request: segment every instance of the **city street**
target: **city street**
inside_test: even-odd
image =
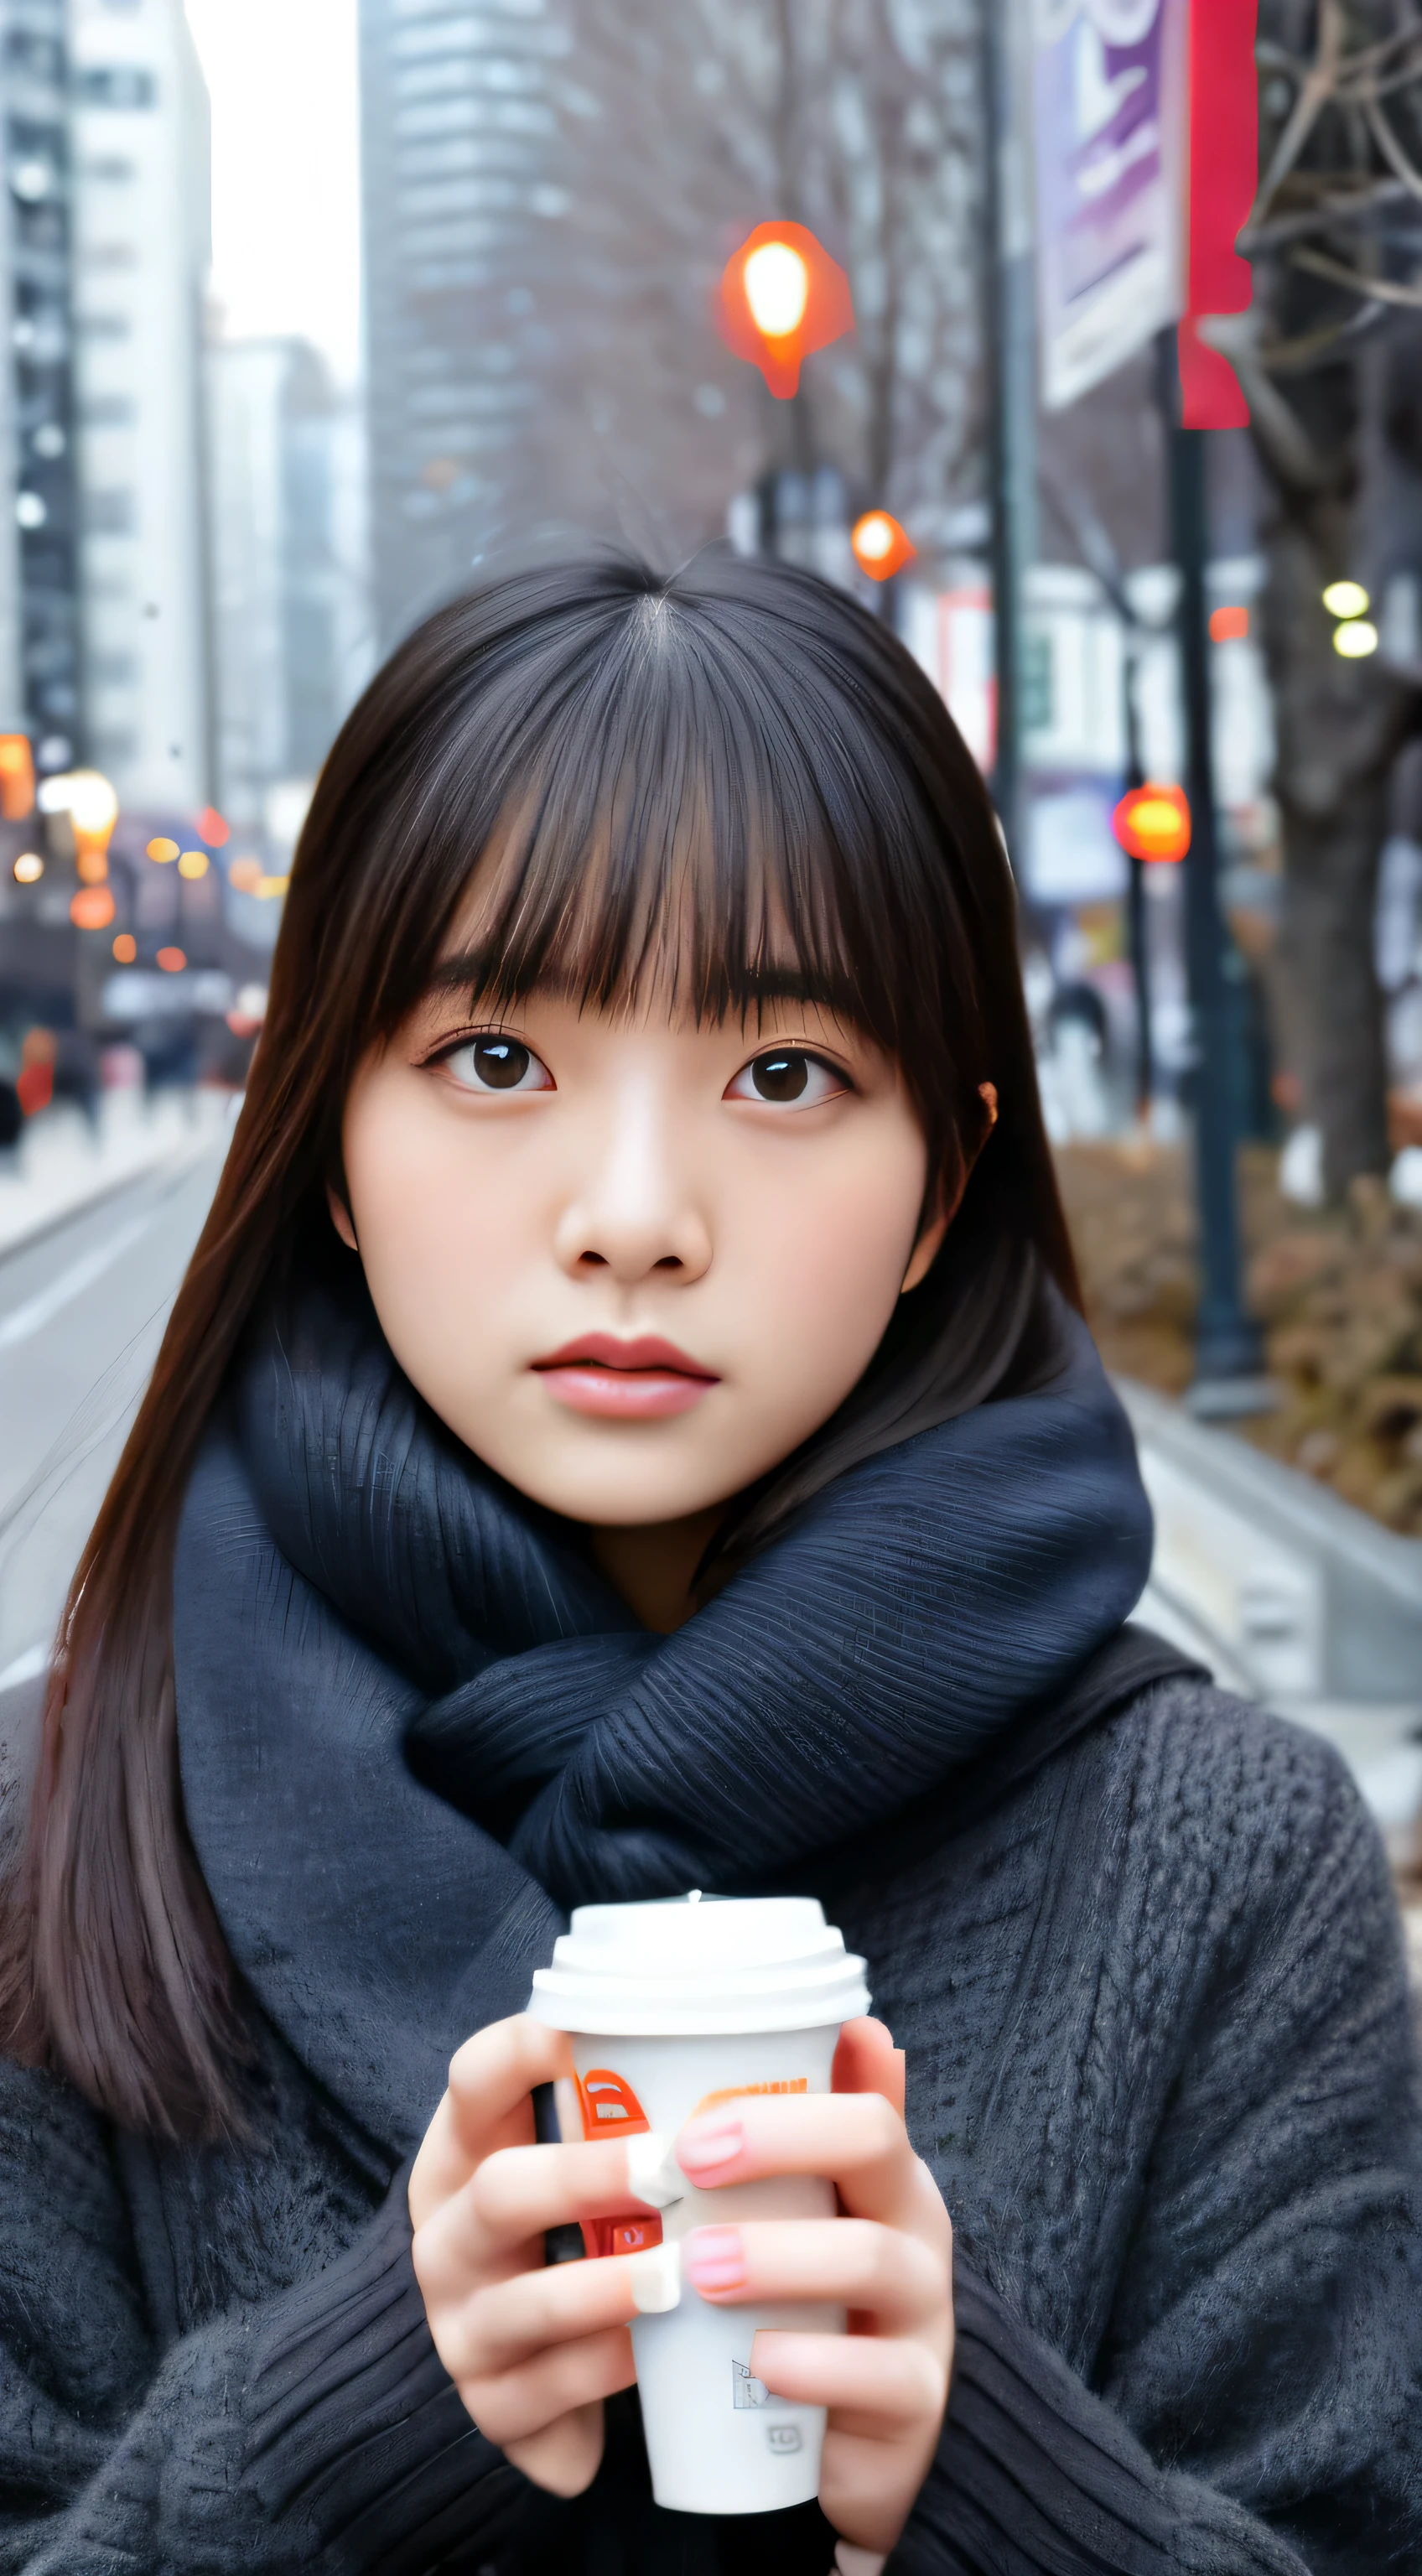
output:
[[[0,1730],[10,1736],[18,1709],[28,1710],[79,1547],[94,1515],[156,1352],[165,1319],[221,1169],[222,1144],[213,1142],[150,1172],[0,1258],[0,1553]]]

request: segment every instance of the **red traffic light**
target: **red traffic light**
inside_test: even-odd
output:
[[[1189,804],[1182,790],[1172,785],[1150,782],[1126,792],[1114,809],[1112,824],[1116,840],[1131,857],[1148,862],[1179,862],[1187,855],[1192,837]]]
[[[772,395],[787,400],[797,392],[802,359],[853,328],[854,316],[848,277],[805,226],[789,222],[768,222],[757,227],[728,261],[720,284],[718,320],[721,335],[734,354],[760,367]]]

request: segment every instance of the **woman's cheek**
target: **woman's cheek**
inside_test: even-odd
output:
[[[803,1437],[836,1409],[863,1373],[895,1311],[917,1234],[923,1187],[921,1155],[893,1152],[891,1144],[883,1154],[862,1153],[850,1168],[827,1171],[812,1187],[767,1192],[755,1213],[743,1295],[758,1314],[760,1349],[750,1359],[771,1387],[797,1388],[797,1410],[816,1414],[797,1437]]]

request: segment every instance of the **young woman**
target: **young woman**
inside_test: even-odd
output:
[[[140,1416],[75,1580],[49,1695],[27,1842],[4,1915],[0,2199],[0,2568],[260,2576],[299,2569],[695,2576],[736,2569],[1236,2576],[1401,2567],[1422,2550],[1418,2118],[1400,1937],[1376,1837],[1330,1751],[1220,1694],[1126,1618],[1145,1576],[1150,1529],[1127,1432],[1086,1337],[1036,1102],[1005,861],[978,778],[937,698],[885,630],[807,576],[712,555],[670,582],[614,561],[512,577],[432,619],[379,677],[332,752],[298,856],[243,1119]],[[814,2169],[838,2186],[834,2221],[700,2230],[686,2260],[705,2296],[842,2301],[853,2332],[759,2337],[756,2372],[831,2411],[819,2506],[719,2523],[651,2506],[625,2332],[640,2293],[636,2257],[556,2263],[557,2229],[629,2205],[625,2149],[549,2143],[537,2107],[564,2060],[519,2009],[571,1903],[688,1888],[816,1892],[868,1961],[881,2020],[846,2032],[831,2099],[731,2105],[677,2142],[699,2181]]]

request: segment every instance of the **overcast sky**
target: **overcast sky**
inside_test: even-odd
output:
[[[359,177],[356,0],[185,0],[206,74],[213,110],[214,289],[230,336],[293,332],[316,341],[345,381],[354,378],[359,360]]]

